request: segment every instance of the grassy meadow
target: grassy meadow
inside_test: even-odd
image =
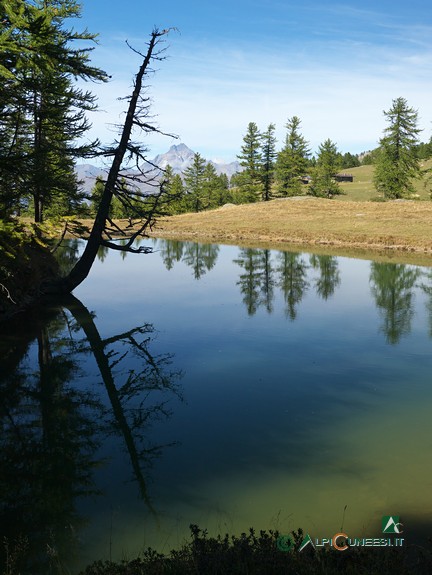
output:
[[[357,201],[363,201],[376,200],[378,196],[373,184],[373,171],[374,169],[372,165],[368,165],[340,171],[353,174],[354,178],[354,182],[350,183],[346,182],[339,184],[345,195],[337,196],[337,200],[346,201],[352,200]],[[432,169],[432,159],[421,161],[421,166],[423,173],[423,178],[414,182],[417,198],[423,200],[430,200],[430,192],[432,188],[432,183],[428,185],[427,181],[428,171]]]

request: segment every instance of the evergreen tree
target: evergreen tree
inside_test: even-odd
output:
[[[288,131],[286,136],[285,145],[278,155],[276,166],[277,190],[279,195],[283,197],[298,195],[302,193],[302,185],[301,178],[307,174],[309,163],[310,150],[308,143],[299,131],[300,127],[301,121],[296,115],[287,121],[286,127]]]
[[[29,154],[26,145],[23,141],[22,132],[26,132],[31,120],[25,115],[26,95],[16,74],[16,68],[29,53],[28,46],[20,40],[19,30],[28,26],[27,8],[24,2],[14,0],[9,2],[0,2],[1,21],[0,26],[0,217],[6,218],[13,213],[19,213],[26,204],[21,198],[22,185],[25,180],[25,174],[22,163],[23,159]]]
[[[203,194],[206,199],[207,203],[207,207],[212,208],[216,207],[221,204],[218,203],[220,194],[219,193],[220,191],[221,181],[219,177],[213,164],[209,162],[205,165],[204,173]]]
[[[169,193],[172,198],[173,207],[177,206],[178,213],[185,212],[185,191],[183,182],[180,174],[174,174],[172,178],[169,190]],[[168,208],[170,208],[171,202],[168,202]]]
[[[360,163],[362,166],[367,165],[372,165],[375,163],[377,155],[378,155],[378,148],[375,149],[370,151],[369,151],[361,153],[360,156],[361,160]]]
[[[174,174],[172,167],[168,164],[165,169],[164,178],[164,184],[167,194],[171,198],[169,202],[167,202],[167,214],[172,215],[186,212],[187,210],[184,185],[180,174]]]
[[[213,170],[209,169],[211,176],[208,181],[209,190],[211,201],[211,207],[219,207],[231,202],[232,200],[232,195],[230,189],[230,181],[228,176],[225,172],[218,175],[212,164],[210,164]]]
[[[360,161],[357,155],[354,155],[348,152],[342,155],[341,156],[341,167],[342,169],[346,169],[360,166]]]
[[[199,153],[195,153],[194,155],[192,164],[184,171],[184,182],[186,193],[186,197],[188,209],[197,212],[207,209],[209,206],[208,190],[205,185],[206,179],[206,161]]]
[[[417,111],[409,107],[406,100],[400,97],[394,100],[389,111],[384,113],[389,125],[384,131],[384,135],[380,141],[379,151],[375,161],[374,183],[377,190],[386,198],[392,199],[403,198],[414,191],[413,179],[419,178],[421,173],[419,161],[416,154],[416,147],[419,143],[418,136],[421,130],[417,128],[418,120]]]
[[[255,202],[261,197],[263,188],[261,179],[262,169],[262,160],[261,135],[257,126],[254,122],[250,122],[246,133],[243,139],[243,145],[241,149],[241,153],[237,156],[240,161],[240,165],[245,169],[236,177],[236,182],[239,187],[245,202]]]
[[[315,169],[313,170],[312,182],[308,193],[317,197],[325,197],[330,198],[336,195],[343,193],[335,179],[335,176],[340,169],[341,161],[340,153],[338,153],[336,144],[327,138],[319,147],[319,152]]]
[[[432,155],[432,137],[427,143],[423,142],[419,144],[415,147],[417,159],[418,157],[420,160],[429,159]]]
[[[90,209],[92,216],[96,215],[98,207],[102,198],[105,185],[106,182],[102,176],[97,176],[95,183],[91,191],[90,202]],[[123,205],[119,198],[115,195],[111,203],[109,211],[109,218],[126,218],[131,216],[126,206]],[[124,188],[127,187],[124,179],[121,184]]]
[[[1,24],[0,47],[3,51],[0,58],[0,74],[5,83],[0,95],[0,180],[13,190],[12,194],[6,192],[15,207],[31,196],[33,202],[35,221],[42,221],[45,209],[51,204],[51,212],[72,212],[82,199],[74,172],[74,159],[88,155],[96,143],[77,147],[76,142],[89,128],[85,112],[95,109],[95,98],[89,93],[77,88],[74,82],[78,79],[107,80],[107,74],[89,64],[89,48],[74,48],[74,42],[93,41],[96,36],[85,31],[81,33],[64,28],[66,20],[80,16],[80,5],[74,0],[39,0],[33,3],[25,2],[2,3],[6,15]],[[0,189],[1,196],[5,195],[5,184]]]
[[[216,204],[219,206],[223,206],[223,205],[232,201],[232,197],[230,189],[230,179],[226,173],[222,173],[218,175],[219,183],[216,189]]]
[[[97,212],[98,206],[101,200],[103,194],[105,182],[102,176],[97,176],[97,177],[91,191],[90,202],[90,209],[93,217]]]
[[[266,201],[270,200],[272,195],[272,189],[275,176],[275,170],[276,148],[275,125],[271,124],[267,127],[267,131],[262,134],[262,161],[261,174],[263,190],[262,191],[262,199]]]

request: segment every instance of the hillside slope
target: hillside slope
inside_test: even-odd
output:
[[[374,187],[373,182],[374,167],[371,165],[367,165],[349,169],[342,171],[353,174],[355,180],[351,183],[341,183],[340,186],[346,195],[338,196],[338,199],[344,201],[348,200],[363,201],[371,200],[377,197],[377,193]],[[432,159],[420,161],[423,174],[422,178],[414,182],[415,190],[420,199],[430,199],[430,193],[432,184],[427,182],[427,178],[431,173],[427,171],[432,169]]]

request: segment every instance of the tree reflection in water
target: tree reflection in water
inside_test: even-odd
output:
[[[201,279],[204,275],[214,267],[217,261],[220,248],[218,244],[213,244],[190,242],[186,242],[175,240],[158,239],[154,242],[157,247],[156,251],[160,253],[163,262],[167,270],[171,270],[175,263],[182,262],[192,269],[195,280]]]
[[[298,311],[298,307],[308,289],[310,284],[307,278],[308,266],[303,258],[303,254],[288,252],[280,252],[277,254],[280,265],[276,268],[280,278],[278,284],[283,294],[286,305],[285,313],[286,317],[289,317],[292,321],[296,319]]]
[[[254,315],[261,306],[265,307],[268,313],[273,313],[274,288],[275,284],[274,273],[270,250],[251,248],[241,248],[238,257],[234,262],[244,269],[244,273],[241,274],[237,283],[240,287],[240,290],[249,315]]]
[[[268,313],[272,313],[274,308],[275,287],[279,287],[283,295],[286,305],[285,315],[292,320],[297,319],[298,307],[311,284],[307,276],[309,268],[319,271],[319,275],[315,280],[316,293],[325,300],[332,296],[341,282],[337,258],[333,256],[310,255],[310,267],[305,262],[302,254],[289,252],[277,252],[278,265],[275,267],[272,259],[270,250],[254,248],[240,248],[239,257],[233,261],[244,270],[237,283],[240,287],[241,293],[249,315],[254,315],[260,307],[264,307]]]
[[[426,306],[428,320],[429,330],[429,337],[432,338],[432,271],[428,271],[424,276],[426,281],[422,282],[421,288],[427,297]]]
[[[182,261],[192,268],[195,279],[199,279],[212,269],[216,263],[219,251],[219,246],[212,244],[200,244],[193,242],[185,242]]]
[[[336,289],[341,283],[340,274],[338,266],[338,261],[337,257],[329,255],[318,255],[312,254],[310,257],[310,262],[313,269],[318,270],[320,275],[315,282],[316,293],[323,299],[326,300],[330,298],[334,293]]]
[[[172,396],[180,397],[178,382],[181,373],[170,370],[172,358],[169,354],[156,355],[151,351],[155,333],[152,325],[145,324],[109,338],[102,339],[97,329],[93,316],[77,298],[69,296],[19,317],[2,327],[1,340],[2,370],[0,376],[0,420],[1,424],[0,453],[0,535],[5,543],[1,549],[2,572],[8,572],[16,550],[25,547],[26,564],[21,571],[34,574],[47,572],[52,561],[69,564],[78,550],[80,529],[87,520],[76,512],[78,499],[97,493],[92,474],[100,463],[96,451],[107,436],[117,434],[122,438],[141,497],[151,512],[155,513],[146,486],[146,470],[151,459],[160,455],[164,445],[151,445],[147,439],[149,427],[156,419],[168,417],[170,413],[168,403]],[[80,365],[90,352],[94,356],[109,402],[109,409],[102,392],[85,390],[76,385],[77,378],[84,375]]]
[[[371,270],[370,275],[371,291],[383,319],[382,330],[386,337],[387,342],[391,344],[395,344],[399,342],[402,336],[409,334],[411,330],[411,323],[414,313],[413,290],[416,282],[421,274],[421,269],[402,264],[371,262]]]
[[[239,286],[243,302],[249,316],[254,316],[261,307],[270,314],[274,312],[274,302],[279,290],[285,303],[285,316],[292,321],[297,319],[300,305],[307,292],[314,288],[316,295],[325,302],[336,295],[342,281],[338,256],[311,254],[306,261],[307,254],[285,251],[274,252],[268,249],[254,248],[239,248],[238,256],[232,262],[241,268],[236,285]],[[388,343],[397,344],[402,337],[409,334],[414,313],[414,291],[418,286],[428,297],[426,304],[430,328],[430,334],[432,338],[432,273],[423,271],[420,267],[395,263],[382,263],[371,261],[369,280],[371,292],[383,321],[380,329],[384,334]],[[214,266],[218,255],[218,246],[162,239],[157,239],[157,248],[167,269],[172,269],[175,263],[181,261],[194,269],[194,279],[199,279]],[[423,281],[416,285],[421,277]]]

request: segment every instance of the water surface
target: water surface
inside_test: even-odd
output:
[[[13,526],[12,533],[28,535],[36,572],[43,569],[46,542],[72,570],[95,559],[132,557],[150,545],[166,552],[186,540],[191,522],[214,533],[240,532],[252,527],[287,532],[301,527],[315,537],[330,537],[342,527],[352,537],[379,535],[382,515],[399,515],[412,542],[431,532],[431,399],[432,274],[428,268],[317,255],[151,239],[156,253],[141,256],[102,251],[88,279],[67,300],[57,301],[15,321],[2,335],[1,415],[2,419],[1,504],[3,525]]]

